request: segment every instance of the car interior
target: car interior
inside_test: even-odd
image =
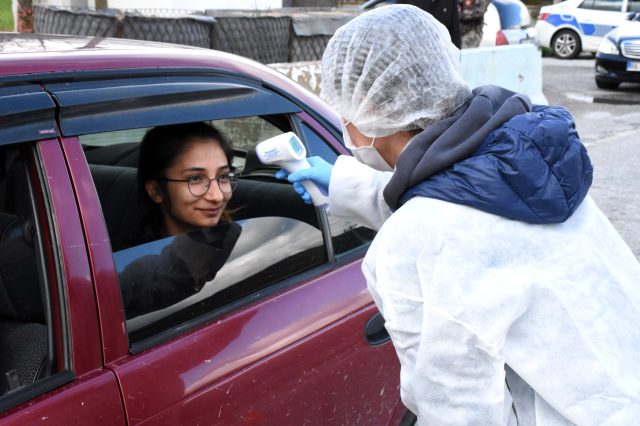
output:
[[[85,153],[100,201],[114,252],[127,248],[127,239],[140,225],[142,219],[138,204],[136,175],[137,171],[139,141],[95,147],[85,146]],[[276,179],[274,175],[278,168],[261,164],[253,148],[246,149],[234,149],[234,165],[239,164],[236,171],[239,179],[228,207],[229,212],[234,220],[269,216],[288,217],[307,223],[319,229],[320,225],[314,208],[304,203],[290,184]],[[256,139],[250,146],[260,142]]]
[[[39,275],[37,239],[32,207],[29,180],[23,155],[25,151],[11,146],[0,147],[0,349],[0,396],[10,393],[21,387],[34,382],[50,374],[51,364],[49,352],[47,324],[43,300],[42,280]]]

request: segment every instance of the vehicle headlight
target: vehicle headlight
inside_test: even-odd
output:
[[[606,54],[619,55],[619,51],[618,48],[614,42],[610,39],[605,37],[601,42],[598,51],[600,53]]]

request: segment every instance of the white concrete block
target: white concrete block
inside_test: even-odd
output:
[[[542,91],[542,62],[541,53],[536,46],[528,44],[517,45],[466,49],[461,50],[461,73],[466,82],[473,88],[483,85],[490,84],[497,85],[516,92],[527,94],[534,104],[548,105],[548,102]]]
[[[466,49],[461,50],[461,73],[466,82],[473,88],[483,85],[491,84],[503,87],[516,92],[527,94],[534,104],[548,105],[548,102],[542,91],[542,63],[541,52],[533,45],[520,45]],[[318,60],[308,62],[271,64],[270,66],[318,95],[320,88],[320,65]]]

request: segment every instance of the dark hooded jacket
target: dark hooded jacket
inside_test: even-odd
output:
[[[532,106],[527,97],[495,86],[484,86],[474,90],[472,98],[451,117],[435,123],[414,137],[398,158],[394,174],[384,191],[385,202],[395,210],[415,196],[423,196],[469,206],[507,218],[535,224],[560,223],[568,219],[584,199],[591,184],[593,170],[586,150],[579,139],[572,116],[564,108],[548,106]]]

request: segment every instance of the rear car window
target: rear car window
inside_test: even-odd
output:
[[[45,273],[45,262],[51,262],[51,251],[45,251],[45,247],[51,247],[52,236],[45,234],[47,227],[41,182],[34,158],[33,143],[0,146],[0,386],[0,407],[8,407],[38,392],[37,387],[43,380],[64,369],[63,350],[53,339],[55,332],[55,322],[51,307],[52,299],[49,286],[49,278]]]

